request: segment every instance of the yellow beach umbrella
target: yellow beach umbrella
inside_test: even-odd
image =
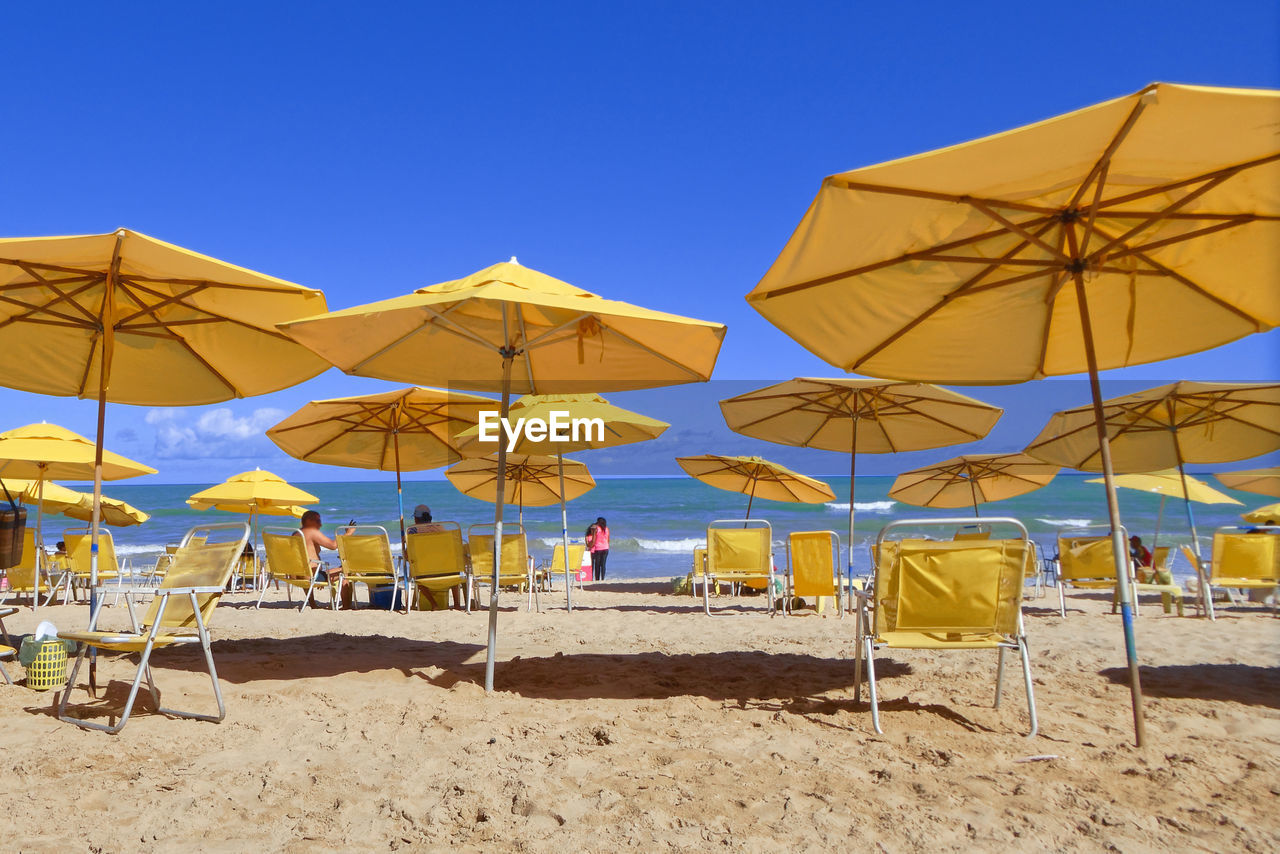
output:
[[[1227,487],[1248,492],[1276,497],[1280,497],[1280,467],[1269,468],[1216,474],[1216,478]]]
[[[1213,488],[1203,481],[1185,474],[1183,470],[1173,469],[1158,472],[1117,475],[1114,480],[1115,486],[1160,495],[1161,499],[1152,541],[1152,551],[1156,547],[1163,517],[1163,512],[1167,498],[1172,496],[1187,501],[1209,504],[1240,504],[1241,502]],[[1088,483],[1105,483],[1102,478],[1093,478]]]
[[[127,527],[143,524],[151,518],[149,514],[122,500],[106,496],[101,496],[100,515],[100,523],[114,527]],[[89,493],[78,493],[80,500],[75,504],[66,506],[59,511],[62,515],[81,521],[91,522],[93,513],[93,495]]]
[[[407,555],[401,472],[435,469],[460,459],[455,437],[462,431],[478,423],[480,411],[494,411],[498,402],[488,398],[440,389],[415,387],[377,394],[310,402],[268,430],[266,435],[292,457],[314,463],[395,472],[402,552]]]
[[[226,512],[248,513],[253,533],[253,544],[257,544],[257,522],[259,514],[268,509],[278,511],[282,514],[292,515],[295,505],[316,504],[320,498],[292,485],[274,473],[258,469],[229,476],[225,481],[195,493],[188,500],[188,505],[198,510],[215,509]],[[255,547],[254,554],[256,568],[258,551]]]
[[[782,253],[747,299],[752,306],[807,348],[845,371],[895,379],[968,384],[1019,382],[1088,371],[1106,479],[1111,480],[1097,371],[1196,353],[1280,325],[1280,294],[1273,275],[1280,266],[1280,139],[1275,132],[1280,91],[1212,88],[1159,83],[1127,96],[990,137],[829,177]],[[1106,488],[1138,744],[1144,731],[1130,589],[1114,485]]]
[[[0,478],[0,489],[14,499],[28,505],[40,505],[43,512],[60,513],[62,508],[77,505],[85,494],[50,481],[44,482],[36,479]]]
[[[280,322],[326,310],[323,293],[208,257],[127,229],[108,234],[0,239],[0,351],[24,354],[0,375],[0,384],[37,393],[95,398],[98,404],[97,447],[103,449],[106,402],[167,406],[203,404],[263,394],[297,384],[322,372],[328,365],[275,328]],[[91,583],[97,586],[97,510],[91,523]],[[103,475],[94,472],[95,509],[99,504]]]
[[[560,460],[554,457],[513,453],[506,456],[502,480],[504,503],[517,505],[522,512],[524,506],[550,506],[579,497],[594,488],[595,482],[585,464],[575,460],[563,460],[563,482],[560,477]],[[499,473],[499,464],[495,455],[463,460],[446,470],[446,478],[463,494],[486,501],[494,502]]]
[[[726,456],[708,454],[675,458],[677,462],[691,477],[717,488],[750,496],[745,518],[749,519],[754,497],[789,503],[821,503],[834,500],[835,496],[830,487],[824,482],[796,472],[758,456]]]
[[[735,432],[781,444],[850,453],[848,566],[852,574],[857,453],[887,453],[920,450],[979,440],[990,431],[1004,410],[952,391],[924,383],[838,378],[796,378],[720,401],[720,406],[726,422]]]
[[[215,509],[226,512],[244,514],[248,515],[253,513],[270,516],[299,518],[306,512],[307,507],[299,505],[257,506],[248,504],[203,502],[188,498],[186,502],[191,509],[202,512]]]
[[[917,506],[939,508],[972,507],[977,517],[979,504],[1011,498],[1031,492],[1049,484],[1060,468],[1020,453],[964,455],[909,471],[898,476],[888,494],[891,498]]]
[[[46,481],[52,479],[86,479],[95,475],[100,479],[115,480],[156,473],[155,469],[104,449],[85,437],[58,425],[42,423],[23,426],[0,433],[0,475],[36,481],[34,500],[37,506],[37,544],[41,542],[43,518],[43,491]],[[41,556],[43,549],[37,546],[37,559]],[[33,610],[38,599],[33,596]]]
[[[538,431],[536,440],[523,430],[512,429],[517,436],[513,444],[501,429],[496,431],[497,440],[508,445],[508,451],[527,454],[554,454],[562,464],[564,453],[617,446],[655,439],[671,425],[613,405],[596,393],[574,394],[523,395],[510,408],[507,421],[513,429],[523,418],[525,423],[538,422],[548,425],[547,436]],[[482,441],[480,426],[467,429],[457,437],[464,452],[484,452],[496,446],[493,441]],[[569,554],[566,501],[561,499],[562,541],[565,555]],[[572,613],[572,585],[566,586],[567,608]],[[560,493],[564,495],[563,468],[560,464]],[[496,435],[492,428],[488,435]]]
[[[1258,508],[1242,515],[1242,519],[1254,525],[1275,525],[1280,524],[1280,503],[1276,503]]]
[[[660,312],[604,298],[518,264],[514,258],[463,278],[426,287],[409,295],[282,324],[280,328],[348,373],[397,381],[432,383],[470,390],[502,392],[499,416],[506,418],[511,393],[544,393],[641,389],[709,380],[726,329],[723,325]],[[503,503],[495,503],[494,580],[491,591],[485,688],[492,691],[495,654]],[[499,465],[495,496],[503,492],[504,465]],[[506,446],[499,444],[498,459],[505,462]]]

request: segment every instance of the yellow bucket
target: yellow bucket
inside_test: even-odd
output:
[[[44,691],[63,687],[66,682],[68,657],[66,647],[62,641],[53,640],[44,642],[31,665],[27,669],[27,688]]]

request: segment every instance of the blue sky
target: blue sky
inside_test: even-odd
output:
[[[833,371],[765,322],[742,299],[778,253],[826,174],[981,136],[1136,90],[1152,80],[1243,86],[1280,86],[1280,8],[1274,2],[1009,4],[733,3],[328,3],[11,4],[0,10],[0,28],[9,33],[0,103],[12,120],[0,146],[6,201],[0,209],[0,235],[99,233],[123,226],[325,291],[333,308],[391,296],[517,255],[523,263],[607,296],[726,323],[730,327],[716,377],[761,383]],[[260,437],[263,428],[310,399],[381,390],[389,386],[330,372],[302,386],[262,398],[188,410],[109,409],[108,447],[156,464],[164,481],[205,483],[258,463],[304,481],[366,477],[364,472],[296,464]],[[1275,379],[1280,365],[1280,334],[1273,331],[1197,356],[1106,375],[1116,392],[1175,379]],[[0,429],[46,418],[91,435],[94,404],[0,390]],[[1028,422],[1086,401],[1047,384],[1024,395]],[[907,466],[880,459],[883,474]]]

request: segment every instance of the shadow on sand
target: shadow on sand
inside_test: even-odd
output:
[[[1140,678],[1144,694],[1151,697],[1194,699],[1234,702],[1280,709],[1280,667],[1267,667],[1239,664],[1196,664],[1192,665],[1140,666]],[[1101,675],[1117,684],[1128,685],[1128,668],[1109,668],[1099,671]]]

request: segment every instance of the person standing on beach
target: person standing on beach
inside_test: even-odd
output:
[[[594,533],[589,532],[587,539],[587,547],[591,554],[593,574],[593,581],[599,582],[605,580],[607,555],[608,557],[610,534],[605,517],[598,517],[594,527]]]

